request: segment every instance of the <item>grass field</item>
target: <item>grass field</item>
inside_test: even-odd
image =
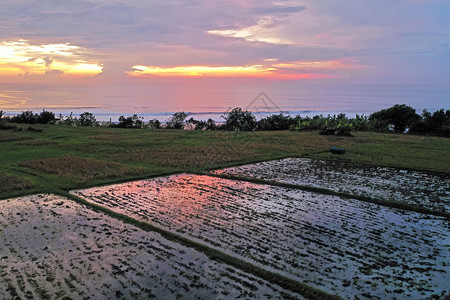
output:
[[[124,200],[121,204],[123,211],[118,211],[102,202],[92,203],[67,191],[94,187],[98,189],[110,189],[111,186],[97,187],[117,183],[136,184],[136,180],[160,177],[152,180],[162,180],[164,175],[187,172],[198,174],[217,169],[289,157],[303,158],[319,159],[318,163],[330,164],[326,160],[335,160],[365,164],[370,166],[354,165],[356,169],[371,169],[370,165],[395,167],[429,172],[429,176],[423,173],[417,178],[433,177],[446,178],[450,173],[450,140],[443,138],[356,132],[353,137],[320,136],[317,131],[241,132],[209,131],[157,130],[122,129],[115,128],[33,125],[33,129],[29,130],[27,125],[23,125],[22,130],[0,130],[0,199],[7,199],[0,203],[7,206],[11,203],[24,209],[28,201],[37,195],[12,199],[8,199],[17,196],[36,194],[54,193],[58,196],[46,195],[38,197],[61,197],[55,200],[55,209],[60,209],[66,198],[70,199],[64,207],[68,209],[73,205],[80,204],[97,212],[104,213],[103,217],[117,219],[151,234],[157,233],[171,241],[200,252],[216,263],[224,263],[238,270],[248,278],[255,276],[280,287],[295,294],[294,298],[304,297],[311,299],[338,298],[329,294],[352,295],[352,284],[357,289],[365,288],[367,293],[383,295],[387,293],[404,294],[403,290],[392,287],[392,290],[377,291],[378,284],[374,281],[368,286],[368,277],[361,286],[359,281],[360,275],[341,281],[331,277],[342,275],[329,273],[325,267],[325,274],[314,272],[318,276],[324,276],[322,281],[308,280],[302,277],[300,271],[304,266],[288,257],[286,261],[293,271],[288,274],[278,272],[277,268],[270,269],[239,258],[243,257],[257,261],[269,261],[267,257],[277,260],[279,255],[290,252],[283,248],[272,247],[278,253],[273,253],[265,258],[257,255],[266,253],[267,249],[250,256],[240,252],[240,248],[230,249],[219,245],[221,240],[208,239],[208,241],[192,240],[199,237],[194,230],[189,234],[161,223],[168,216],[171,224],[183,215],[177,208],[175,217],[170,217],[170,211],[165,212],[158,218],[140,214],[136,217],[133,210],[127,210],[126,201],[133,193],[133,198],[145,197],[147,190],[136,196],[130,189],[124,197],[101,197],[106,203]],[[376,226],[375,230],[368,230],[368,243],[356,243],[363,248],[353,249],[357,252],[373,248],[373,244],[378,242],[379,227],[388,221],[382,220],[378,223],[373,223],[373,216],[382,212],[389,214],[394,210],[376,205],[364,197],[328,190],[322,187],[300,186],[296,181],[291,185],[282,180],[260,183],[258,178],[245,178],[244,182],[190,174],[170,176],[192,176],[228,184],[222,188],[225,192],[219,200],[220,209],[225,209],[227,202],[221,200],[234,198],[233,203],[243,201],[257,190],[265,187],[271,191],[261,191],[258,196],[247,203],[254,203],[270,195],[285,195],[281,208],[290,209],[290,213],[298,211],[290,204],[304,202],[308,206],[323,203],[327,205],[326,209],[312,209],[321,214],[321,218],[314,218],[320,223],[330,210],[337,207],[345,215],[335,214],[330,216],[329,220],[341,224],[352,224],[359,228],[359,218],[354,218],[355,210],[361,209],[356,215],[363,216],[368,210],[367,224]],[[417,262],[417,270],[409,270],[416,283],[408,283],[411,287],[420,286],[413,293],[422,295],[436,293],[444,296],[446,289],[437,289],[435,285],[447,277],[430,275],[426,273],[427,278],[423,279],[421,273],[425,268],[420,267],[420,261],[415,258],[414,253],[423,253],[423,249],[410,250],[410,253],[400,253],[395,257],[403,257],[409,261],[404,265]],[[232,212],[237,212],[239,216],[231,217],[239,221],[243,234],[252,230],[245,221],[251,216],[274,223],[287,221],[287,233],[293,228],[290,219],[302,220],[309,216],[300,209],[297,215],[288,214],[280,220],[278,213],[272,214],[268,212],[261,215],[245,211],[242,221],[239,209],[245,208],[245,202],[237,206],[228,203]],[[221,193],[211,185],[199,187],[197,195],[190,185],[180,185],[167,192],[161,187],[155,189],[159,195],[172,195],[169,197],[184,195],[182,190],[188,188],[189,200],[206,197],[209,206]],[[27,278],[23,277],[19,271],[19,282],[12,278],[8,282],[15,282],[12,287],[0,291],[0,296],[20,290],[27,286],[28,294],[37,296],[42,291],[31,286],[38,281],[34,277],[46,280],[48,274],[41,274],[38,270]],[[21,233],[21,223],[29,219],[24,213],[11,211],[4,219],[5,224],[20,218],[20,223],[11,223],[9,228]],[[55,295],[72,291],[89,291],[89,283],[83,283],[76,288],[73,282],[64,282],[67,286],[58,291],[54,290]],[[206,233],[210,231],[226,240],[234,237],[232,228],[225,224],[217,231],[205,227]],[[48,214],[37,214],[35,230],[42,230],[45,236]],[[312,232],[312,237],[306,239],[307,243],[318,237],[326,239],[319,244],[339,244],[328,239],[321,229],[320,232]],[[404,208],[397,213],[414,219],[417,214],[417,221],[424,216],[415,213],[416,209]],[[373,272],[349,256],[350,264],[364,274]],[[330,147],[341,147],[346,149],[345,155],[333,155],[328,151]],[[68,274],[69,268],[63,267],[56,279],[76,278]],[[252,190],[240,193],[238,189],[232,188],[233,184],[242,184]],[[444,222],[432,214],[425,217],[426,222]],[[294,224],[304,232],[309,232],[311,224]],[[257,238],[264,228],[255,228],[254,233],[245,240],[251,241],[251,236]],[[115,270],[106,270],[108,280],[122,279],[114,277]],[[39,213],[48,207],[47,203],[35,203]],[[423,281],[433,277],[432,285],[423,290]],[[90,234],[82,235],[78,242],[87,244]],[[7,244],[14,240],[15,232],[4,237]],[[440,272],[439,258],[429,263],[436,264],[436,272]],[[181,276],[187,271],[179,272],[180,278],[175,285],[182,284],[185,279]],[[391,230],[394,243],[398,245],[397,232]],[[378,271],[380,255],[374,258],[374,265]],[[219,215],[207,225],[214,226],[213,222],[222,222]],[[239,239],[230,239],[230,245],[242,243]],[[215,241],[219,249],[208,246],[209,241]],[[125,287],[118,291],[135,292],[134,287],[130,289]],[[90,268],[87,260],[83,257],[80,263]],[[237,286],[236,293],[247,292],[244,288]],[[109,235],[97,237],[109,243]],[[394,286],[406,284],[402,278],[401,282],[392,282]],[[199,220],[204,216],[191,214],[195,220]],[[129,247],[128,242],[123,245],[117,245],[118,249]],[[51,255],[53,249],[43,249],[44,253]],[[381,275],[386,282],[392,279],[387,272],[385,278]],[[407,228],[411,227],[409,218],[403,226]],[[292,255],[296,256],[300,252],[292,248]],[[434,237],[443,235],[433,232],[428,235]],[[417,235],[412,233],[406,237],[410,240]],[[59,216],[52,207],[51,216]],[[17,248],[13,247],[9,249],[14,253],[18,253]],[[334,227],[328,223],[319,228]],[[311,249],[306,255],[317,255]],[[344,257],[347,252],[342,252],[336,257]],[[329,165],[350,165],[337,162]],[[263,203],[256,211],[267,206]],[[271,236],[271,232],[266,232],[263,236]],[[140,279],[136,277],[136,284],[140,285]],[[339,221],[347,215],[351,218]],[[347,249],[349,245],[341,245],[343,249]],[[315,173],[310,170],[308,178]],[[271,175],[269,179],[280,180]],[[338,179],[337,184],[342,185],[342,181]],[[212,213],[208,213],[206,217],[211,218]],[[295,239],[303,242],[301,236]],[[351,189],[346,192],[358,193]],[[319,288],[330,294],[314,289]],[[347,173],[339,168],[339,173]],[[391,249],[391,245],[385,245],[387,249]],[[330,257],[326,252],[322,257]],[[381,178],[368,178],[376,181]],[[56,259],[54,264],[61,265]],[[413,245],[422,245],[420,241]],[[288,170],[293,163],[288,163]],[[399,272],[406,272],[404,267]],[[200,291],[193,290],[194,295]],[[140,204],[141,208],[148,204]],[[421,185],[427,184],[420,180]],[[350,198],[366,201],[361,202]],[[430,240],[429,244],[437,243]],[[79,217],[81,213],[74,212]],[[448,217],[447,212],[441,212]],[[319,262],[318,267],[323,270]],[[405,172],[413,174],[418,172]],[[23,202],[25,206],[19,206]],[[385,264],[390,268],[391,264]]]
[[[79,188],[138,179],[179,172],[197,171],[286,157],[306,157],[329,160],[342,160],[367,164],[389,166],[450,174],[450,139],[433,137],[356,132],[353,137],[320,136],[317,131],[294,132],[290,131],[264,132],[187,131],[179,130],[144,130],[92,127],[75,127],[44,125],[32,125],[43,132],[27,131],[28,125],[22,125],[23,131],[0,130],[0,199],[39,192],[49,192]],[[338,156],[328,152],[329,147],[344,147],[347,154]]]

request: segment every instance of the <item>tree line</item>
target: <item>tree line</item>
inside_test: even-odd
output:
[[[176,111],[170,119],[163,123],[156,119],[145,122],[143,117],[136,114],[128,117],[120,116],[117,122],[98,122],[93,114],[89,112],[85,112],[76,117],[72,115],[65,117],[60,114],[58,118],[53,112],[45,110],[36,115],[31,111],[24,111],[17,115],[9,118],[4,117],[4,112],[0,110],[0,127],[6,128],[5,121],[12,123],[41,124],[60,124],[72,126],[104,126],[124,128],[175,129],[210,130],[257,131],[288,130],[320,130],[320,134],[350,136],[352,131],[369,131],[416,134],[431,135],[450,137],[450,110],[441,109],[432,113],[424,110],[420,116],[411,106],[397,104],[392,107],[375,112],[368,116],[358,114],[354,117],[350,117],[344,114],[332,115],[317,115],[312,117],[292,116],[281,113],[270,115],[258,121],[252,112],[238,107],[230,109],[222,116],[225,122],[218,124],[210,118],[206,121],[189,118],[189,113]]]

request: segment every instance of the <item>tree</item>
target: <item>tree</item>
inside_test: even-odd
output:
[[[416,123],[411,129],[412,133],[432,135],[438,135],[448,137],[450,136],[450,110],[446,110],[442,109],[438,110],[433,113],[428,112],[425,108],[422,113],[422,117],[421,121]]]
[[[79,120],[80,126],[95,126],[96,124],[96,118],[92,113],[88,112],[83,112],[85,113],[80,114],[80,118]]]
[[[49,111],[43,110],[37,118],[37,122],[41,124],[48,124],[55,121],[55,115],[54,113]]]
[[[63,121],[63,124],[70,126],[76,126],[78,125],[78,121],[77,118],[73,118],[73,112],[71,112],[69,116],[69,117],[65,118],[67,119]]]
[[[228,130],[247,131],[253,131],[257,129],[257,122],[255,116],[251,112],[246,110],[244,111],[240,108],[236,107],[227,111],[223,117],[225,121],[224,129]]]
[[[400,105],[397,104],[389,108],[381,110],[370,115],[369,120],[374,121],[375,123],[375,129],[383,131],[387,131],[390,125],[394,126],[392,131],[402,133],[407,129],[413,127],[416,123],[420,121],[420,117],[413,108],[404,104]]]
[[[206,122],[202,120],[197,120],[192,117],[187,121],[187,123],[191,129],[198,130],[204,130],[204,129],[206,126]]]
[[[217,126],[214,120],[210,118],[208,118],[207,122],[206,120],[205,130],[216,130],[217,128]]]
[[[185,121],[186,117],[187,119],[188,113],[184,112],[177,112],[175,113],[174,113],[171,119],[167,121],[167,128],[170,129],[183,129],[184,127]]]
[[[294,124],[292,117],[279,113],[281,114],[274,114],[262,119],[258,122],[258,129],[261,130],[286,130],[290,128],[290,126]]]
[[[150,120],[147,126],[147,128],[152,129],[159,129],[161,128],[161,124],[159,120],[157,119],[154,119]]]
[[[4,115],[4,111],[0,111],[0,128],[4,129],[2,128],[6,127],[4,125],[4,121],[3,117]]]
[[[22,113],[12,117],[10,121],[14,123],[22,123],[35,124],[37,121],[38,116],[33,114],[33,112],[28,110],[29,111],[22,111]]]
[[[142,128],[143,126],[143,117],[137,116],[139,115],[134,114],[132,117],[128,117],[120,116],[119,118],[119,122],[118,127],[125,128]]]

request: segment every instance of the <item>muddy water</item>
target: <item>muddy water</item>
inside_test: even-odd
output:
[[[194,250],[169,241],[155,233],[143,231],[112,218],[93,211],[64,198],[50,195],[38,195],[27,197],[0,201],[0,299],[60,299],[67,297],[74,299],[227,299],[231,298],[278,299],[303,299],[298,295],[289,293],[274,285],[222,263],[210,260],[205,255]]]
[[[439,211],[450,212],[450,176],[439,176],[417,171],[411,171],[392,168],[362,165],[345,162],[312,160],[305,158],[289,158],[281,160],[271,161],[214,171],[215,174],[223,174],[254,178],[286,183],[326,188],[331,190],[382,199],[399,201]]]
[[[345,298],[379,298],[416,299],[439,295],[450,289],[450,241],[448,221],[412,212],[406,212],[369,203],[274,186],[260,185],[211,177],[185,174],[75,191],[73,193],[95,203],[140,220],[149,222],[220,249],[291,277],[328,292],[338,294]]]

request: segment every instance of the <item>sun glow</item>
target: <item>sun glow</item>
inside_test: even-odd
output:
[[[346,69],[361,68],[365,67],[352,59],[331,60],[323,61],[291,61],[281,62],[276,58],[262,59],[261,64],[237,66],[177,66],[171,67],[149,66],[139,65],[133,66],[131,71],[127,72],[128,75],[134,77],[150,76],[161,77],[246,77],[261,78],[284,79],[313,79],[334,78],[339,77],[339,70]]]
[[[143,66],[137,65],[139,66],[134,66],[132,71],[128,72],[129,75],[134,76],[151,75],[163,77],[270,77],[276,69],[270,67],[266,67],[262,65],[240,66],[185,66],[167,67]]]
[[[20,40],[16,41],[6,41],[0,42],[0,76],[15,76],[20,75],[24,76],[33,75],[59,75],[63,76],[67,75],[82,76],[92,76],[102,72],[102,66],[97,63],[91,62],[89,58],[90,54],[87,49],[77,46],[66,44],[45,44],[35,45],[31,44],[26,40]]]
[[[327,69],[331,70],[336,69],[345,69],[364,68],[365,66],[358,63],[352,59],[340,59],[342,60],[337,60],[315,61],[299,61],[283,62],[274,64],[273,67],[278,68],[300,69],[304,70],[323,69]]]

